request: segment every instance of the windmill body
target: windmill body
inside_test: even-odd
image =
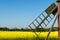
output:
[[[58,35],[60,38],[60,0],[57,0],[58,6]]]

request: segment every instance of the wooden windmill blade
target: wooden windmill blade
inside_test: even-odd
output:
[[[44,11],[29,26],[33,32],[38,36],[38,34],[34,32],[34,30],[33,29],[34,29],[34,27],[35,27],[35,29],[37,29],[38,30],[39,27],[41,27],[44,30],[44,29],[43,27],[42,24],[43,24],[46,26],[50,23],[50,21],[53,19],[54,19],[50,16],[51,14],[55,16],[56,13],[57,12],[57,6],[55,5],[55,3],[53,3]],[[49,17],[51,20],[49,21],[48,18]],[[48,23],[47,25],[45,21],[47,21]],[[45,16],[45,12],[47,15]],[[36,23],[39,23],[36,25]],[[44,17],[42,18],[42,16]],[[41,20],[41,22],[39,20]],[[30,26],[33,25],[33,26]],[[38,20],[38,19],[40,19]],[[37,22],[35,23],[35,22]],[[33,26],[35,26],[33,27]],[[33,28],[32,27],[33,27]]]
[[[37,27],[41,26],[42,22],[43,24],[46,19],[48,22],[49,22],[47,19],[49,17],[52,19],[51,20],[53,19],[50,17],[50,14],[51,14],[55,15],[57,11],[57,5],[56,7],[55,3],[53,3],[44,11],[48,14],[47,15],[44,19],[44,20],[41,21],[41,22]]]

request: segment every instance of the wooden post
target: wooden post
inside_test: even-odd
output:
[[[48,33],[48,35],[47,35],[45,40],[48,40],[48,38],[52,30],[57,18],[58,14],[56,14],[55,18],[51,27]]]
[[[58,37],[60,37],[60,0],[57,0],[58,6]]]

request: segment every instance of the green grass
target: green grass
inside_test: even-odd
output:
[[[0,40],[45,40],[45,38],[41,37],[43,38],[34,37],[32,38],[9,38],[11,39],[7,38],[0,38]],[[60,40],[60,38],[48,38],[48,40]]]

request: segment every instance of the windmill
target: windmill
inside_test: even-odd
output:
[[[52,26],[49,31],[47,37],[46,35],[46,39],[44,40],[47,40],[52,29],[54,25],[57,18],[58,16],[58,35],[60,38],[60,24],[59,26],[60,22],[60,17],[59,12],[60,14],[59,10],[60,12],[59,8],[60,10],[60,0],[57,0],[58,4],[58,14],[57,11],[57,5],[54,3],[53,3],[45,10],[34,20],[33,21],[29,26],[34,33],[35,33],[38,38],[40,36],[38,35],[41,33],[40,29],[38,28],[42,28],[42,29],[44,32],[44,28],[50,23],[53,18],[56,17],[55,18],[52,25]],[[40,32],[39,34],[37,34],[34,29],[36,29],[40,31]],[[54,17],[51,17],[50,15],[53,15]],[[45,27],[42,26],[43,23],[45,26]],[[45,21],[49,22],[47,23],[47,25]],[[49,17],[51,20],[48,19]],[[41,19],[41,17],[42,17],[42,18]],[[41,22],[40,23],[40,21],[41,21]],[[32,29],[32,27],[33,27],[33,28]]]

